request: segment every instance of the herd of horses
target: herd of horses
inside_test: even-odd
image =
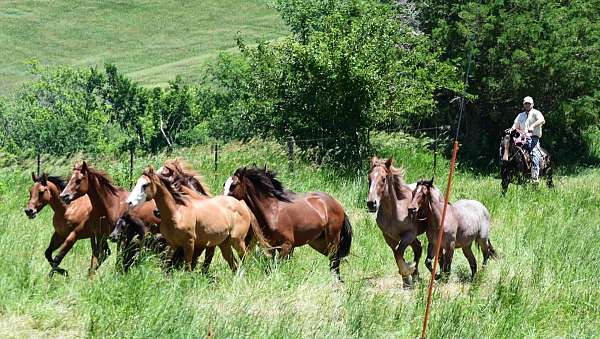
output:
[[[202,271],[207,273],[217,246],[232,271],[237,271],[239,264],[255,246],[260,246],[266,256],[288,258],[295,248],[307,244],[329,259],[331,272],[340,280],[340,261],[349,255],[352,241],[352,227],[348,216],[340,202],[325,192],[296,193],[286,189],[273,171],[255,166],[238,168],[225,182],[223,195],[212,196],[196,171],[180,159],[166,161],[159,169],[145,168],[131,192],[114,185],[108,175],[84,163],[74,167],[67,183],[57,176],[31,174],[34,184],[29,188],[30,196],[25,214],[33,219],[47,204],[54,210],[54,231],[45,255],[51,267],[49,275],[68,273],[59,265],[77,240],[90,238],[92,254],[89,272],[91,277],[110,253],[108,239],[118,242],[124,271],[128,269],[143,246],[149,246],[158,251],[169,268],[182,266],[188,271],[194,270],[201,254],[205,253]],[[433,180],[422,180],[409,185],[404,182],[405,169],[393,167],[393,160],[373,157],[368,177],[369,186],[367,204],[368,211],[376,213],[376,221],[395,259],[405,287],[409,287],[418,276],[418,266],[423,250],[418,236],[425,233],[428,240],[426,266],[431,271],[443,203],[440,192],[433,184]],[[477,270],[477,263],[471,247],[475,241],[484,256],[483,264],[497,255],[489,240],[490,216],[484,205],[474,200],[461,200],[449,205],[444,225],[440,259],[441,277],[450,273],[454,249],[461,248],[469,263],[473,277]],[[408,263],[403,256],[408,245],[414,251],[414,263]]]

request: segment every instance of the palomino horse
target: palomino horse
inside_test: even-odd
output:
[[[422,246],[416,235],[424,233],[427,225],[423,222],[408,215],[408,206],[412,197],[412,191],[411,186],[407,185],[404,180],[405,169],[393,167],[393,159],[380,159],[374,156],[371,160],[371,168],[368,179],[369,185],[367,204],[369,212],[376,212],[376,221],[383,234],[385,241],[392,251],[405,287],[411,287],[413,278],[418,279],[418,266],[422,251]],[[409,265],[404,258],[404,252],[409,245],[413,249],[415,263]]]
[[[504,195],[507,191],[510,183],[521,184],[528,182],[531,177],[531,172],[532,160],[529,152],[522,147],[526,142],[525,138],[527,137],[526,132],[519,130],[506,130],[501,141],[500,151],[501,155],[501,162],[502,194]],[[546,176],[546,183],[549,188],[553,188],[553,180],[552,176],[553,172],[551,158],[547,151],[538,145],[541,151],[542,155],[539,166],[539,176]]]
[[[33,185],[29,190],[30,194],[28,205],[24,212],[31,219],[35,218],[48,203],[54,211],[53,222],[54,230],[49,245],[45,251],[45,256],[52,268],[48,275],[51,276],[56,272],[60,274],[67,275],[67,271],[54,264],[55,260],[52,256],[54,251],[63,245],[68,237],[75,240],[90,238],[93,245],[95,241],[94,236],[98,223],[89,218],[92,207],[89,199],[86,195],[67,207],[59,197],[60,192],[64,189],[65,185],[64,181],[60,177],[54,176],[50,176],[45,173],[39,177],[32,173]],[[93,251],[89,272],[96,270],[104,257]]]
[[[92,243],[92,250],[96,253],[105,253],[108,247],[107,238],[112,231],[119,217],[124,213],[127,208],[125,201],[128,192],[113,185],[107,175],[92,168],[84,161],[82,165],[75,167],[68,183],[59,196],[67,205],[86,195],[89,197],[92,207],[89,218],[95,225],[94,232],[96,241]],[[143,222],[146,227],[161,222],[154,214],[155,204],[151,202],[137,208],[132,214]],[[53,267],[57,267],[64,256],[63,252],[71,249],[77,237],[68,236],[63,247],[58,255],[54,258]]]
[[[237,200],[230,197],[222,196],[206,199],[200,196],[194,191],[184,186],[177,188],[172,185],[167,178],[155,172],[153,168],[149,167],[138,180],[134,189],[127,199],[129,206],[134,207],[150,199],[154,199],[161,215],[160,232],[173,248],[183,248],[186,269],[191,270],[195,267],[197,259],[206,248],[219,246],[223,256],[233,271],[237,270],[238,265],[232,252],[231,247],[235,248],[242,260],[247,252],[244,240],[251,226],[257,228],[248,208]]]
[[[454,250],[456,248],[462,248],[463,252],[469,263],[473,279],[477,270],[477,262],[470,246],[475,241],[481,249],[484,258],[483,265],[487,264],[488,259],[496,257],[496,252],[489,239],[490,217],[489,212],[485,206],[476,200],[460,200],[452,205],[448,203],[444,224],[441,248],[440,264],[442,273],[446,275],[450,273]],[[433,190],[433,180],[422,180],[418,182],[408,209],[411,215],[424,215],[428,223],[427,236],[431,246],[428,255],[428,259],[434,256],[433,250],[436,245],[444,202],[440,198],[439,193]],[[430,270],[430,261],[426,261]]]
[[[244,201],[250,208],[258,220],[261,229],[255,235],[272,247],[280,248],[280,256],[287,258],[294,248],[307,244],[330,259],[330,268],[339,280],[340,276],[339,268],[341,259],[349,254],[352,237],[352,230],[349,219],[340,203],[328,194],[323,192],[313,192],[302,194],[298,194],[284,189],[274,172],[253,167],[237,169],[233,175],[225,182],[224,193]]]

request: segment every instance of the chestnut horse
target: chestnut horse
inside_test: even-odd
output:
[[[89,219],[95,226],[94,231],[96,241],[92,242],[92,248],[95,253],[105,252],[108,247],[107,238],[112,231],[119,217],[126,211],[127,207],[125,200],[129,192],[113,185],[110,179],[107,175],[88,166],[85,161],[79,166],[75,166],[72,174],[66,186],[59,197],[68,205],[86,195],[89,197],[92,207]],[[152,201],[137,208],[132,214],[143,222],[148,229],[151,225],[160,223],[160,219],[155,216],[153,212],[155,205]],[[62,251],[54,258],[53,267],[57,267],[64,256],[63,251],[68,251],[74,244],[76,237],[68,236]]]
[[[30,195],[27,207],[24,211],[27,216],[31,219],[35,218],[40,211],[47,205],[50,205],[54,212],[53,221],[54,230],[49,245],[45,251],[45,256],[52,268],[48,276],[52,276],[55,272],[64,275],[68,275],[68,272],[54,264],[53,252],[65,244],[67,237],[75,240],[90,238],[93,246],[95,241],[94,236],[98,223],[89,218],[92,207],[89,198],[85,196],[68,206],[59,198],[60,192],[64,189],[65,185],[64,181],[58,176],[50,176],[45,173],[39,177],[32,173],[32,177],[34,184],[29,188]],[[107,246],[102,256],[96,251],[92,251],[92,257],[89,270],[89,273],[97,269],[109,251]],[[63,258],[68,252],[68,248],[65,252],[61,251]]]
[[[496,257],[496,252],[489,239],[490,221],[489,210],[477,200],[460,200],[453,204],[448,204],[444,224],[440,260],[441,273],[449,275],[455,248],[462,248],[463,252],[469,263],[471,270],[471,279],[475,276],[477,269],[477,263],[470,245],[475,241],[481,249],[484,258],[483,265],[487,264],[488,259]],[[433,251],[436,245],[444,202],[440,198],[439,193],[433,190],[433,180],[422,180],[417,183],[412,199],[408,208],[411,215],[424,215],[428,223],[427,236],[431,246],[427,257],[431,258],[435,255]]]
[[[170,183],[168,179],[155,172],[153,168],[149,167],[138,180],[134,189],[127,199],[129,206],[134,207],[150,199],[155,200],[161,216],[160,232],[173,248],[183,248],[186,269],[191,271],[195,267],[197,259],[206,248],[218,246],[233,272],[237,270],[238,265],[230,247],[235,248],[242,260],[246,253],[245,238],[250,228],[256,226],[248,208],[237,200],[229,197],[222,196],[206,199],[198,194],[193,190],[185,186],[175,187]]]
[[[238,168],[225,184],[224,193],[244,201],[250,208],[258,220],[261,229],[255,234],[270,246],[279,248],[281,256],[285,258],[292,252],[293,248],[307,244],[322,254],[328,256],[330,261],[330,269],[340,280],[340,272],[339,268],[341,259],[349,254],[352,237],[352,230],[349,219],[340,203],[328,194],[323,192],[314,192],[299,194],[286,190],[277,178],[274,172],[254,167],[248,168]]]

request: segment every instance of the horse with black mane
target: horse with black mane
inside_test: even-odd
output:
[[[320,253],[328,257],[330,261],[330,269],[340,280],[340,260],[349,254],[352,238],[352,229],[349,219],[340,203],[327,193],[321,192],[297,193],[285,189],[276,176],[275,172],[255,167],[244,167],[237,169],[231,177],[225,182],[224,193],[245,202],[257,218],[260,228],[256,236],[272,248],[278,248],[281,257],[286,258],[291,254],[293,248],[307,244]]]

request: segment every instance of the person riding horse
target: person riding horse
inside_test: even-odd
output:
[[[540,141],[542,134],[542,126],[545,122],[544,117],[540,111],[533,108],[534,105],[532,97],[526,96],[523,101],[524,111],[517,115],[511,128],[507,129],[506,132],[509,133],[515,130],[524,130],[529,138],[526,138],[522,148],[526,150],[530,153],[532,162],[531,167],[531,179],[535,185],[539,184],[540,162],[543,156]]]

